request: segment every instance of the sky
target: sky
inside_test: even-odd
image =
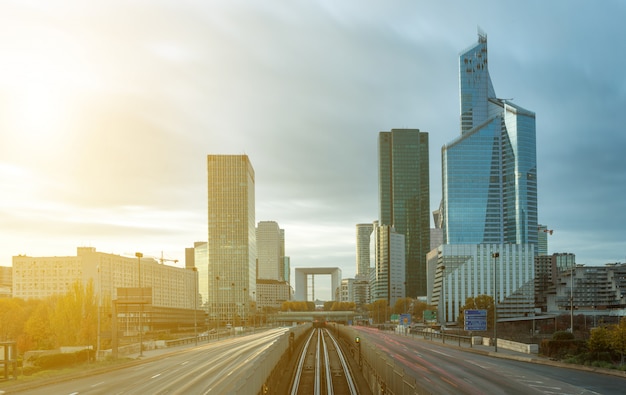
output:
[[[626,261],[626,44],[626,3],[622,1],[537,0],[523,1],[303,1],[299,0],[133,1],[0,1],[0,265],[11,266],[12,256],[74,256],[78,246],[91,246],[102,252],[134,256],[134,252],[184,262],[184,249],[207,237],[207,154],[247,154],[256,172],[256,221],[276,221],[284,230],[292,267],[341,267],[344,278],[355,276],[355,224],[377,220],[377,133],[395,128],[416,128],[429,133],[431,209],[436,210],[441,198],[441,147],[460,135],[459,116],[458,55],[477,42],[478,27],[488,35],[489,69],[496,94],[536,113],[539,221],[555,231],[549,238],[549,252],[574,252],[578,264],[595,265]]]

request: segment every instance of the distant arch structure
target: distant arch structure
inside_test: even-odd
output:
[[[309,289],[309,284],[308,279],[310,275],[312,280],[311,285],[313,289],[312,296],[314,302],[314,279],[316,275],[331,275],[331,293],[332,301],[340,301],[341,280],[342,282],[341,273],[341,269],[337,267],[325,267],[323,268],[295,268],[295,300],[300,301],[308,301]]]

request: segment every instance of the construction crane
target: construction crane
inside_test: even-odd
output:
[[[161,263],[159,264],[164,264],[164,262],[171,262],[176,263],[179,261],[176,259],[168,259],[164,258],[163,253],[163,251],[161,251],[161,257],[157,260]]]

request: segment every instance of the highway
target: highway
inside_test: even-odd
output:
[[[39,395],[43,393],[53,395],[69,394],[73,395],[84,394],[94,395],[103,394],[135,394],[139,395],[152,394],[221,394],[232,393],[235,384],[240,380],[245,380],[245,372],[254,358],[270,346],[275,339],[286,332],[288,328],[278,328],[246,336],[240,336],[179,351],[148,359],[139,364],[135,364],[121,369],[60,382],[19,392],[28,395]],[[17,393],[7,389],[6,394]],[[251,389],[252,393],[257,393]]]
[[[574,394],[580,395],[597,394],[623,394],[626,387],[626,379],[609,375],[501,358],[465,351],[456,347],[445,346],[439,343],[383,331],[373,328],[355,327],[360,335],[362,344],[369,342],[388,355],[392,356],[404,369],[409,374],[415,378],[423,390],[418,393],[447,394]]]

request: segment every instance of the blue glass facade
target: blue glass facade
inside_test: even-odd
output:
[[[511,103],[508,99],[496,98],[487,67],[487,37],[480,33],[478,43],[461,54],[459,63],[461,116],[461,135],[442,148],[442,170],[443,192],[442,207],[444,244],[525,243],[537,244],[537,183],[535,114]]]

